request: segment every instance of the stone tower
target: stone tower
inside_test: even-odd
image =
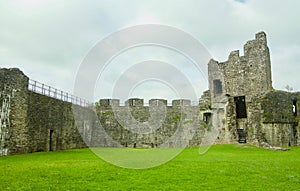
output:
[[[260,100],[267,92],[272,91],[271,66],[269,50],[267,43],[266,35],[264,32],[260,32],[255,35],[255,39],[247,42],[244,46],[244,55],[240,56],[239,51],[237,50],[231,52],[226,62],[218,62],[214,60],[210,60],[208,64],[209,88],[211,93],[212,109],[214,111],[219,111],[216,114],[219,121],[221,134],[219,138],[224,141],[233,140],[246,136],[248,140],[256,141],[260,125],[261,114]]]

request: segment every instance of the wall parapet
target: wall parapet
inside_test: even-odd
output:
[[[172,100],[172,103],[170,104],[167,103],[169,102],[165,99],[150,99],[147,104],[146,102],[145,104],[144,99],[136,98],[131,98],[125,101],[125,106],[134,107],[156,106],[163,106],[163,105],[172,107],[185,106],[197,106],[199,105],[198,101],[196,102],[194,102],[188,99],[180,99]],[[111,106],[118,107],[122,107],[121,103],[119,99],[100,99],[99,102],[98,101],[100,107],[105,107],[103,108],[109,107],[113,107]]]

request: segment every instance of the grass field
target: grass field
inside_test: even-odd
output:
[[[31,154],[0,157],[0,190],[224,190],[300,190],[300,147],[292,147],[290,151],[273,151],[242,145],[214,145],[205,155],[198,155],[198,148],[190,148],[186,149],[178,156],[166,164],[153,168],[142,170],[125,169],[112,165],[101,160],[88,149],[74,150],[44,153],[35,153]]]

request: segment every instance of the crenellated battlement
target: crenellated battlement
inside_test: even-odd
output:
[[[188,99],[180,99],[172,100],[172,104],[170,105],[168,105],[168,103],[166,99],[150,99],[147,104],[144,103],[144,99],[138,98],[131,98],[125,101],[125,106],[134,107],[156,106],[167,106],[171,107],[188,106],[192,106],[192,101]],[[123,107],[119,99],[100,99],[99,102],[99,106],[102,107],[106,108],[107,107],[113,107],[111,106],[118,107]],[[194,106],[196,106],[199,104],[197,103],[198,104]]]
[[[118,99],[100,99],[99,101],[99,105],[102,107],[116,106],[120,106],[120,100]]]
[[[167,100],[163,99],[153,99],[149,100],[149,106],[167,106]]]

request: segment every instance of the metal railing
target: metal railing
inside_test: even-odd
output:
[[[29,79],[28,88],[30,91],[40,94],[50,97],[67,102],[71,103],[75,105],[79,105],[85,107],[89,106],[91,103],[88,101],[84,99],[77,96],[75,96],[71,94],[57,89],[42,83],[38,82],[34,80]]]

